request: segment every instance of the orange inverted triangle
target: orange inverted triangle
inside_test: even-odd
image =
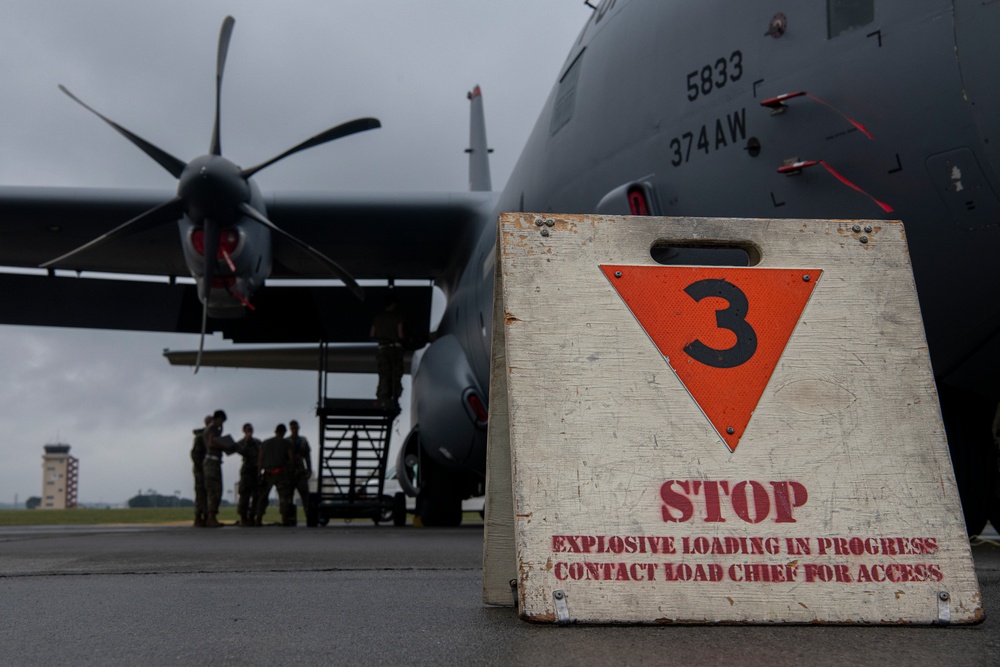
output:
[[[818,269],[790,269],[676,266],[639,266],[599,265],[603,272],[732,452],[734,452],[822,271]]]

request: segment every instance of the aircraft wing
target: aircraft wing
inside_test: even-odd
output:
[[[194,285],[135,281],[0,273],[0,324],[169,332],[197,334],[200,330],[202,308]],[[368,341],[371,320],[382,310],[387,286],[366,287],[366,302],[360,302],[342,285],[283,286],[277,281],[259,290],[254,299],[257,308],[241,318],[208,320],[208,333],[217,332],[236,343],[278,343],[353,342]],[[427,339],[433,289],[429,282],[422,286],[396,286],[394,290],[415,344]]]
[[[79,246],[171,198],[173,193],[165,191],[63,188],[20,187],[0,187],[0,266],[34,268]],[[172,276],[187,276],[188,270],[182,256],[177,227],[162,226],[126,237],[113,244],[98,248],[80,259],[77,270]]]
[[[277,192],[266,197],[267,215],[276,225],[334,259],[357,278],[435,279],[452,268],[473,240],[475,218],[488,213],[496,194],[479,192],[430,194]],[[174,196],[172,192],[141,190],[16,187],[0,187],[0,266],[35,267],[80,246]],[[188,276],[176,227],[167,225],[129,235],[97,247],[74,260],[74,270],[83,271],[170,276]],[[301,264],[275,266],[274,278],[326,276],[304,255]],[[276,244],[285,242],[278,236]]]
[[[489,215],[495,195],[488,193],[408,194],[275,193],[268,200],[268,216],[277,225],[336,260],[359,279],[427,279],[426,287],[400,286],[395,288],[416,338],[426,335],[430,317],[431,281],[448,275],[466,257],[484,215]],[[0,273],[0,324],[82,327],[196,333],[200,330],[201,307],[194,284],[178,284],[170,278],[187,275],[176,227],[168,225],[120,238],[83,255],[75,266],[85,277],[75,277],[61,271],[53,275]],[[0,267],[34,267],[98,236],[171,197],[167,192],[0,187]],[[368,287],[366,302],[360,303],[340,283],[329,280],[308,286],[292,285],[280,279],[320,276],[305,254],[300,265],[277,265],[271,279],[254,297],[255,310],[236,320],[209,320],[209,332],[218,331],[235,342],[260,343],[368,341],[369,323],[382,306],[385,287]],[[87,272],[122,273],[147,279],[114,279],[88,276]],[[147,276],[161,276],[160,282],[151,282]]]
[[[371,194],[366,195],[325,193],[273,194],[267,204],[268,215],[275,224],[312,245],[339,262],[358,279],[392,277],[398,279],[438,278],[458,268],[468,255],[480,229],[476,221],[491,214],[498,194],[482,192],[439,193]],[[277,277],[309,275],[310,265],[287,266],[293,273],[277,274]]]
[[[202,353],[201,366],[211,367],[277,369],[286,369],[319,371],[324,353],[323,367],[327,372],[371,374],[377,373],[375,358],[377,346],[374,342],[343,345],[331,345],[324,348],[315,345],[291,347],[250,348],[244,347],[220,350],[207,350]],[[164,355],[172,366],[195,366],[197,351],[175,351],[165,350]],[[404,372],[409,373],[413,352],[405,351],[403,364]]]

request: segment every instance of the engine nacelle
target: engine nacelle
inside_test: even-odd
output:
[[[213,317],[237,317],[243,314],[245,304],[270,274],[272,264],[270,231],[255,221],[243,217],[233,225],[221,228],[217,254],[212,269],[212,284],[208,294],[209,315]],[[204,254],[204,228],[184,217],[180,222],[181,240],[186,262],[193,277],[199,285],[199,294],[203,293],[205,261]]]
[[[446,468],[483,472],[485,468],[486,430],[486,397],[456,336],[446,335],[435,341],[424,353],[413,379],[415,419],[419,426],[423,455],[428,456]]]

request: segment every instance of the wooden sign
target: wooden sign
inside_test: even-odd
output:
[[[503,214],[499,226],[493,343],[483,600],[491,604],[510,604],[512,582],[520,616],[529,621],[603,623],[966,623],[982,621],[983,609],[950,462],[901,223],[878,221],[751,220]],[[664,266],[651,259],[652,246],[744,248],[752,266]]]

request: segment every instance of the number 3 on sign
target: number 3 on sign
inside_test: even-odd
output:
[[[683,291],[697,302],[707,297],[718,297],[726,300],[730,304],[726,309],[716,311],[716,321],[719,328],[729,330],[736,335],[737,341],[731,348],[718,350],[705,345],[701,340],[696,340],[682,349],[696,361],[715,368],[731,368],[742,365],[751,359],[757,348],[757,335],[753,328],[745,319],[749,308],[749,304],[745,293],[733,284],[723,279],[704,279],[688,285]]]

